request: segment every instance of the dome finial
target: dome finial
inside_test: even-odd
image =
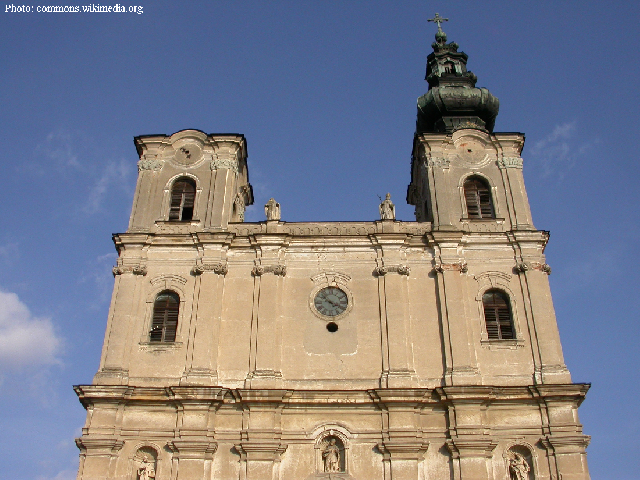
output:
[[[439,13],[436,13],[434,18],[426,20],[429,22],[432,22],[436,23],[438,27],[438,31],[435,36],[436,41],[439,43],[445,43],[446,41],[446,33],[442,30],[441,25],[441,23],[448,21],[448,18],[444,18],[439,16]]]

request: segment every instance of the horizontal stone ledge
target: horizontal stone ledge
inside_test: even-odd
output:
[[[170,404],[202,403],[221,404],[272,405],[281,408],[304,408],[308,406],[338,405],[346,407],[351,405],[392,408],[396,405],[404,405],[425,406],[437,404],[459,404],[482,403],[487,404],[527,400],[532,401],[581,403],[591,384],[548,384],[546,385],[500,386],[460,386],[429,388],[390,388],[355,390],[308,390],[286,389],[230,389],[218,386],[192,386],[144,387],[113,385],[78,385],[73,387],[84,407],[96,403],[133,403],[156,402]]]

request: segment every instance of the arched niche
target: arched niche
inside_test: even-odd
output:
[[[158,468],[158,453],[157,449],[149,445],[145,445],[137,448],[131,460],[131,475],[128,477],[134,480],[156,480]]]
[[[537,464],[537,457],[534,449],[530,445],[522,443],[517,443],[509,446],[505,450],[503,454],[503,458],[505,462],[506,473],[505,480],[536,480]]]

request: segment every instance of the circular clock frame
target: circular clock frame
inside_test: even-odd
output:
[[[349,314],[353,306],[353,298],[351,292],[342,285],[325,285],[317,287],[312,291],[309,300],[310,310],[319,318],[325,321],[335,322]],[[337,307],[332,309],[332,306]]]

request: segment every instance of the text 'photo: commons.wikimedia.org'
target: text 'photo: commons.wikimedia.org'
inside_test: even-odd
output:
[[[111,4],[87,3],[88,4],[66,5],[57,5],[49,4],[47,5],[5,4],[5,13],[23,14],[34,13],[130,13],[143,14],[143,6],[129,5],[125,5],[117,3]]]

